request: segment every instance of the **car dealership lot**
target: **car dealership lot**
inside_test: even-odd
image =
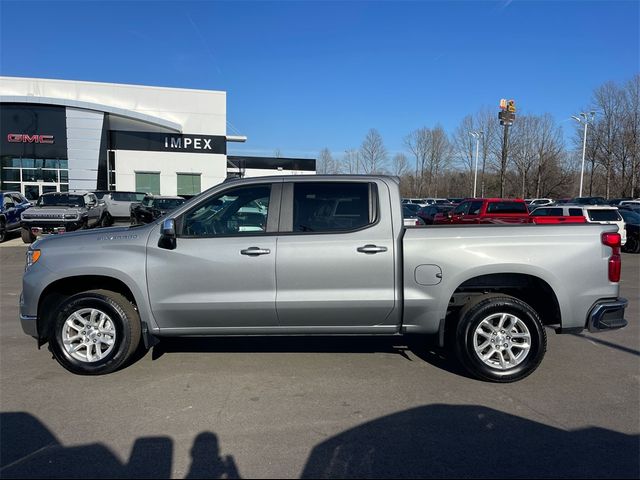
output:
[[[546,360],[533,375],[515,384],[497,385],[469,379],[438,349],[407,344],[405,338],[246,338],[166,340],[124,370],[102,377],[80,377],[68,373],[52,359],[46,347],[37,351],[34,340],[24,335],[17,320],[25,247],[18,236],[0,247],[0,381],[0,476],[146,477],[372,477],[482,476],[487,477],[559,476],[634,477],[640,476],[640,344],[639,311],[640,255],[623,254],[622,295],[630,300],[627,329],[607,333],[557,336],[550,331]]]

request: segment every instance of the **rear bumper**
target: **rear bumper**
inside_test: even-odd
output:
[[[618,329],[627,326],[628,322],[624,318],[624,313],[628,303],[627,299],[619,298],[615,300],[600,301],[595,304],[590,311],[587,318],[587,327],[590,332],[595,332]]]

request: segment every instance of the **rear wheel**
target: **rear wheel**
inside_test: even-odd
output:
[[[35,234],[34,236],[33,234],[29,228],[24,228],[24,226],[21,230],[21,235],[23,242],[28,244],[31,243],[35,242],[36,238]]]
[[[632,253],[640,253],[640,241],[637,239],[633,237],[628,237],[626,243],[623,248],[624,251]]]
[[[537,312],[526,303],[514,297],[493,294],[481,296],[467,304],[460,312],[456,341],[456,352],[461,362],[468,372],[479,379],[502,383],[513,382],[524,378],[537,369],[546,352],[546,333]]]
[[[0,243],[4,242],[6,239],[6,224],[4,219],[0,219]]]
[[[52,324],[49,337],[50,347],[55,358],[64,368],[73,373],[88,375],[98,375],[112,372],[125,364],[140,344],[141,328],[139,316],[134,306],[121,294],[106,290],[93,290],[74,295],[62,303]]]
[[[107,212],[105,212],[102,217],[99,223],[99,227],[108,227],[112,225],[113,225],[113,217]]]

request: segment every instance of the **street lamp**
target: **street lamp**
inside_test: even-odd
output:
[[[581,116],[573,116],[571,117],[579,123],[584,124],[583,147],[582,156],[581,173],[580,180],[579,197],[582,197],[583,188],[583,184],[584,168],[586,148],[587,130],[589,123],[593,122],[596,113],[594,110],[589,112],[581,112],[579,115]]]
[[[483,135],[483,131],[471,131],[468,133],[476,139],[476,147],[475,164],[474,183],[473,194],[473,198],[476,198],[477,188],[478,161],[479,153],[479,145],[480,139]]]

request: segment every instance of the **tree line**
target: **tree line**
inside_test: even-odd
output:
[[[408,133],[403,139],[403,151],[390,156],[380,133],[374,127],[368,131],[359,148],[351,148],[336,156],[327,148],[320,150],[317,162],[317,173],[322,174],[390,174],[400,177],[402,194],[411,197],[467,197],[473,195],[476,155],[478,151],[477,195],[485,197],[541,197],[562,198],[578,196],[582,158],[584,124],[572,121],[572,137],[566,142],[562,125],[548,113],[541,115],[519,114],[510,128],[506,160],[502,155],[504,135],[495,109],[483,108],[473,114],[466,115],[454,131],[449,133],[440,125],[422,127]],[[594,90],[590,101],[582,111],[596,113],[587,128],[583,189],[583,196],[603,196],[607,198],[640,197],[640,74],[623,83],[607,82]]]

